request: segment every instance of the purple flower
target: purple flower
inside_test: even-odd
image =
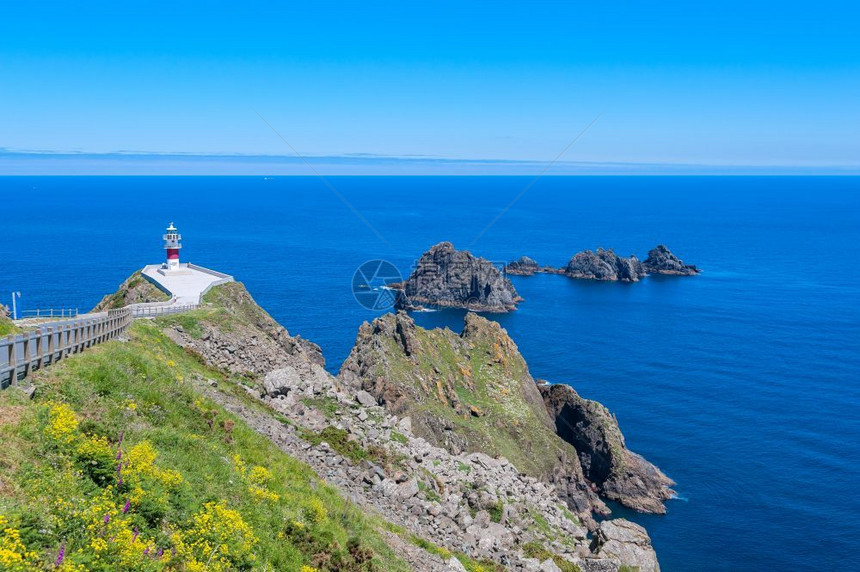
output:
[[[121,461],[120,463],[118,463],[116,471],[117,475],[120,475],[122,470],[123,465]]]
[[[61,543],[61,547],[55,562],[55,566],[59,567],[63,562],[64,561],[65,551],[65,540]]]
[[[120,460],[122,457],[122,450],[118,448],[117,451],[116,456],[116,460]]]
[[[159,549],[157,553],[157,558],[159,558],[160,559],[163,555],[164,551],[163,548],[159,548]]]
[[[139,535],[139,532],[136,526],[134,529],[133,540],[134,543],[137,539]]]
[[[117,483],[118,487],[123,485],[123,479],[122,475],[120,475]]]
[[[124,506],[122,511],[124,515],[125,514],[128,513],[128,512],[130,508],[130,501],[131,500],[127,499]]]
[[[103,519],[105,524],[109,523],[110,519],[110,518],[109,514],[105,514],[104,519]]]
[[[149,547],[147,547],[143,550],[143,554],[145,555],[148,555],[150,550]]]

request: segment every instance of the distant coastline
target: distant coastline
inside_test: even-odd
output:
[[[126,152],[92,153],[11,150],[0,148],[0,176],[28,176],[45,175],[68,176],[163,175],[314,176],[302,159],[294,155],[265,155]],[[543,171],[549,161],[479,158],[458,158],[427,156],[392,156],[364,154],[306,156],[307,160],[323,175],[416,176],[534,176]],[[671,163],[557,161],[545,175],[625,176],[860,176],[860,165],[718,165]]]

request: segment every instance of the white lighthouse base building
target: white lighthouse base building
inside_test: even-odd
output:
[[[162,264],[147,265],[141,272],[144,277],[172,296],[174,303],[183,305],[188,304],[199,304],[203,294],[214,286],[224,283],[233,281],[233,277],[229,275],[189,263],[182,263],[179,268],[175,270],[162,268]]]

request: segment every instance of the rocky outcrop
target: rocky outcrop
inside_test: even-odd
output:
[[[541,270],[539,264],[533,259],[527,256],[523,256],[518,259],[507,264],[506,267],[506,273],[513,275],[529,276],[533,275]]]
[[[143,277],[140,271],[134,273],[120,285],[115,293],[105,296],[96,306],[92,312],[98,312],[113,309],[121,308],[129,304],[159,302],[170,301],[170,296]]]
[[[547,409],[554,421],[557,435],[575,447],[578,452],[584,474],[589,481],[596,485],[600,494],[607,498],[639,511],[654,513],[665,513],[664,501],[672,497],[673,492],[670,488],[674,483],[655,466],[629,450],[615,418],[605,406],[595,401],[584,399],[570,386],[559,384],[542,384],[538,386]]]
[[[368,392],[391,413],[410,417],[414,433],[456,455],[465,452],[483,452],[492,456],[504,456],[522,472],[553,484],[574,512],[585,522],[591,522],[591,512],[607,513],[606,507],[596,496],[583,476],[575,448],[558,438],[539,391],[514,342],[498,324],[473,313],[467,314],[463,331],[460,335],[446,329],[426,330],[417,326],[405,312],[383,316],[361,326],[353,350],[342,366],[338,377],[347,386]]]
[[[630,569],[642,572],[659,572],[660,569],[655,552],[645,529],[638,525],[624,519],[616,519],[602,522],[594,537],[591,548],[594,554],[602,558],[613,559],[625,564]]]
[[[686,276],[695,275],[701,272],[695,265],[689,265],[685,264],[664,245],[659,245],[648,252],[648,256],[642,265],[646,272],[653,274],[657,274]]]
[[[572,278],[608,281],[636,282],[646,274],[642,264],[635,255],[625,258],[618,256],[612,249],[606,250],[601,248],[596,251],[586,250],[574,255],[563,270],[564,274]]]
[[[391,286],[402,290],[402,295],[398,297],[398,307],[404,309],[419,309],[425,307],[451,307],[490,312],[506,312],[516,309],[516,304],[522,300],[511,283],[491,261],[473,256],[469,251],[457,251],[450,242],[442,242],[432,247],[419,258],[413,271],[404,283]]]
[[[293,336],[258,305],[239,281],[218,286],[205,296],[203,308],[196,313],[163,317],[158,320],[166,326],[165,332],[170,338],[184,346],[191,347],[207,361],[218,367],[237,374],[263,375],[275,369],[290,367],[297,370],[297,375],[308,373],[308,363],[324,366],[325,362],[319,346],[299,336]]]

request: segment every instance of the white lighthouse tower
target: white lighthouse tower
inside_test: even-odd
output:
[[[164,245],[167,255],[167,259],[164,267],[168,270],[176,271],[180,270],[179,251],[182,247],[181,242],[181,236],[172,221],[163,236]]]

